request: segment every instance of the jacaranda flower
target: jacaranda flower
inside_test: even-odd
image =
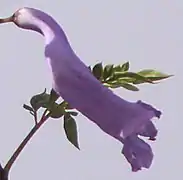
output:
[[[13,21],[19,27],[36,31],[45,37],[45,57],[52,73],[53,85],[54,90],[66,101],[74,108],[78,110],[90,120],[98,125],[104,132],[117,139],[124,144],[123,153],[132,167],[132,171],[137,171],[142,167],[149,168],[152,162],[153,154],[149,145],[142,140],[138,138],[138,135],[148,136],[150,139],[154,139],[157,133],[157,131],[150,120],[154,117],[160,117],[161,112],[151,106],[140,101],[136,102],[129,102],[116,95],[109,89],[103,86],[92,74],[87,67],[74,52],[71,47],[63,30],[55,20],[50,16],[42,11],[31,8],[21,8],[11,17],[6,19],[0,20],[0,23]]]

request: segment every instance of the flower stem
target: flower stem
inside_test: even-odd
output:
[[[4,169],[7,172],[5,173],[9,173],[9,171],[11,167],[15,161],[18,157],[19,155],[22,151],[26,145],[33,136],[37,131],[46,121],[49,117],[48,114],[46,117],[46,112],[48,111],[45,111],[42,116],[41,120],[36,124],[34,126],[28,134],[24,139],[16,150],[11,157],[5,166]]]

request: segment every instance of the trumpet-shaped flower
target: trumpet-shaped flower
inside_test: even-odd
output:
[[[23,8],[15,12],[14,15],[9,18],[0,20],[0,23],[9,22],[13,22],[20,28],[36,31],[43,35],[45,40],[45,57],[52,73],[53,85],[54,90],[66,101],[74,108],[75,108],[88,118],[91,121],[97,124],[103,131],[124,143],[123,153],[131,164],[133,170],[137,170],[143,167],[149,168],[152,160],[152,151],[148,145],[137,137],[138,134],[152,138],[156,135],[155,129],[151,122],[150,122],[153,117],[160,117],[161,112],[151,106],[140,101],[136,102],[130,102],[116,95],[109,89],[101,84],[92,74],[87,67],[73,51],[64,32],[57,22],[50,16],[42,11],[31,8]]]

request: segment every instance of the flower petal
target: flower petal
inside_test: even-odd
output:
[[[137,133],[137,134],[141,133],[141,135],[147,136],[153,139],[157,134],[157,131],[154,126],[150,120],[154,117],[160,118],[161,114],[161,111],[155,109],[154,107],[139,100],[136,104],[136,111],[138,111],[138,113],[136,112],[137,113],[136,116],[133,117],[133,112],[132,110],[131,118],[129,118],[128,122],[125,127],[120,134],[120,136],[123,138],[127,138],[125,137],[130,136],[129,132],[133,132],[131,134]]]
[[[151,166],[153,158],[153,153],[151,147],[145,142],[141,139],[136,136],[132,136],[127,138],[126,138],[124,142],[124,146],[122,152],[126,158],[129,163],[131,164],[132,170],[133,171],[137,171],[142,169],[140,168],[148,168]]]
[[[156,128],[152,122],[151,121],[147,122],[147,123],[141,130],[138,134],[145,137],[149,137],[149,140],[156,140],[156,138],[154,137],[156,137],[158,132]]]
[[[160,118],[161,114],[162,114],[161,111],[160,111],[156,109],[152,106],[143,102],[140,100],[136,102],[138,103],[136,104],[139,104],[148,110],[153,111],[154,111],[155,115],[155,117]]]

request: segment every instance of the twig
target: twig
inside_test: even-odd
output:
[[[8,180],[8,175],[4,169],[2,167],[0,163],[0,180]]]
[[[39,124],[38,123],[37,118],[37,111],[35,111],[34,114],[35,125]]]
[[[46,116],[46,112],[47,114],[48,110],[47,108],[43,113],[41,119],[45,118]]]
[[[15,161],[18,157],[19,155],[22,151],[26,145],[33,136],[37,131],[44,123],[49,117],[49,115],[46,115],[47,111],[48,110],[45,110],[42,116],[40,121],[34,126],[25,138],[21,143],[19,146],[13,154],[5,166],[4,169],[7,173],[8,174],[10,170],[11,167]]]

